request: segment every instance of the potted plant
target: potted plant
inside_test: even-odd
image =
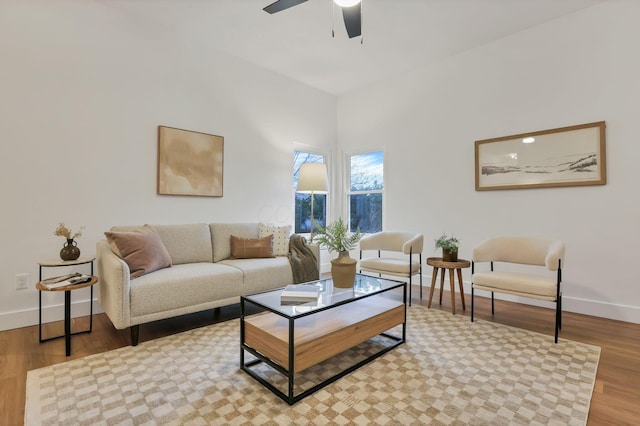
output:
[[[349,256],[349,251],[355,248],[362,236],[358,228],[355,233],[350,233],[345,222],[340,217],[336,221],[328,225],[323,229],[321,225],[314,221],[317,228],[317,233],[312,237],[319,246],[327,248],[328,252],[338,252],[338,257],[331,260],[331,272],[334,286],[345,288],[353,286],[355,279],[357,261]]]
[[[456,237],[452,236],[447,236],[446,234],[442,234],[439,238],[435,240],[435,248],[441,248],[443,255],[442,254],[443,261],[453,262],[457,262],[458,253],[459,241]]]

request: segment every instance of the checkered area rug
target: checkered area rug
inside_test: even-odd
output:
[[[286,404],[239,368],[239,320],[224,322],[174,335],[28,372],[25,425],[151,425],[160,424],[181,425],[338,424],[533,425],[585,425],[601,348],[562,339],[555,345],[552,337],[481,320],[471,324],[469,318],[418,306],[408,308],[407,342],[292,406]],[[311,383],[345,362],[364,356],[383,342],[373,341],[301,373],[295,379],[304,385]]]

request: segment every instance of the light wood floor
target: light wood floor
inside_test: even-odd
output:
[[[602,351],[587,425],[640,425],[640,325],[564,312],[563,317],[563,329],[559,337],[600,346]],[[38,344],[38,325],[0,332],[0,425],[19,425],[23,423],[25,398],[26,373],[30,370],[122,347],[129,344],[129,330],[116,330],[105,314],[96,314],[92,334],[83,334],[72,337],[72,353],[70,357],[64,357],[64,338]],[[491,317],[490,300],[477,297],[476,302],[476,317],[547,334],[553,339],[553,310],[496,300],[496,316]],[[140,342],[237,317],[240,308],[236,305],[222,308],[218,319],[213,319],[213,310],[160,321],[140,327]],[[43,331],[44,337],[62,333],[62,322],[47,324]],[[450,295],[444,294],[442,307],[435,300],[432,308],[450,311]],[[74,319],[72,331],[88,327],[88,317]],[[464,313],[457,294],[457,315],[469,315],[471,301],[467,300],[467,309]],[[414,304],[427,305],[428,291],[425,291],[425,298],[420,301],[417,296],[418,291],[414,290]]]

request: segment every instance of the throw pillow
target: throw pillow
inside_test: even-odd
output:
[[[269,235],[273,235],[273,252],[274,256],[287,256],[289,252],[289,238],[291,233],[290,226],[280,226],[268,225],[263,223],[259,223],[259,237],[261,238]]]
[[[273,234],[263,238],[242,238],[231,235],[230,240],[231,253],[229,259],[269,258],[274,257],[272,244],[273,242]]]
[[[114,252],[126,262],[130,270],[130,277],[135,278],[160,269],[172,266],[171,258],[166,248],[162,242],[156,230],[147,224],[142,227],[131,231],[121,231],[123,232],[109,231],[104,233],[111,247],[115,247]]]

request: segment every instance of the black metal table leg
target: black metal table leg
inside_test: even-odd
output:
[[[91,286],[90,289],[90,323],[88,331],[90,333],[92,332],[93,314],[93,286]]]
[[[41,343],[43,342],[42,337],[42,292],[38,290],[39,298],[39,342]],[[39,281],[42,281],[42,267],[40,264],[39,269]]]
[[[91,286],[90,289],[90,323],[88,332],[90,333],[92,332],[93,316],[93,286]],[[91,271],[91,276],[95,275],[94,274],[94,270],[93,263],[92,261],[90,265]]]
[[[71,352],[71,294],[71,290],[65,290],[65,315],[64,322],[65,334],[65,338],[66,356],[70,356]]]
[[[42,335],[42,292],[38,290],[39,296],[39,342],[41,343],[43,342]]]

